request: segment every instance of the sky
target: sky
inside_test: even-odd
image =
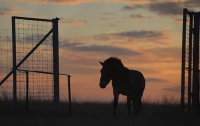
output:
[[[0,0],[0,29],[11,29],[11,16],[16,16],[40,18],[51,19],[57,17],[59,18],[59,43],[60,73],[66,73],[71,75],[71,86],[72,98],[78,100],[92,100],[109,101],[113,100],[112,87],[110,83],[104,90],[99,87],[100,72],[101,66],[98,61],[103,61],[111,56],[118,57],[127,68],[141,71],[146,79],[146,87],[144,92],[143,99],[160,100],[164,97],[167,97],[171,99],[180,99],[181,61],[182,25],[182,21],[183,7],[193,11],[200,11],[200,0]],[[61,91],[60,97],[67,99],[67,87],[64,80],[61,80],[62,84],[60,85]],[[120,96],[120,101],[124,101],[126,99],[124,96]]]

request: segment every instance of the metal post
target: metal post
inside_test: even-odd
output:
[[[28,103],[28,92],[29,84],[28,71],[26,71],[26,113],[27,115],[29,110]]]
[[[71,105],[71,94],[70,81],[70,77],[72,76],[68,75],[68,92],[69,104],[69,108],[70,114],[72,114]]]
[[[181,78],[181,108],[183,112],[184,108],[184,104],[185,104],[184,100],[185,96],[184,98],[185,90],[185,49],[186,35],[186,22],[187,18],[186,15],[187,9],[184,9],[183,12],[183,21],[182,36],[182,63]]]
[[[189,50],[188,59],[188,107],[187,105],[188,111],[191,107],[191,97],[192,99],[191,90],[192,79],[191,81],[192,77],[192,46],[193,42],[192,44],[193,40],[193,36],[192,38],[193,34],[193,13],[190,13],[189,16],[190,16],[189,31],[189,48],[188,52]]]
[[[15,23],[15,19],[16,18],[12,17],[12,48],[13,62],[13,71],[12,69],[13,73],[13,106],[16,111],[17,103],[17,92],[16,94],[17,90],[16,92],[17,88],[17,86],[16,82],[17,84],[16,80],[17,82],[16,75],[16,38]]]
[[[199,73],[198,75],[199,71],[199,13],[194,13],[194,38],[193,53],[193,80],[192,95],[192,110],[195,111],[198,109],[199,99],[199,87],[198,89],[199,85],[198,87],[199,83]]]
[[[60,115],[59,114],[59,50],[58,35],[58,22],[59,18],[52,19],[53,21],[53,65],[54,81],[54,111],[56,116]]]

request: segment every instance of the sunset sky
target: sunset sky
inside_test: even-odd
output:
[[[32,17],[50,19],[57,17],[60,18],[59,23],[60,67],[60,73],[67,73],[72,76],[71,83],[72,97],[76,99],[110,101],[113,99],[111,83],[108,85],[106,89],[101,89],[99,86],[100,72],[101,66],[98,61],[103,61],[112,56],[118,57],[127,68],[141,71],[143,73],[146,80],[146,86],[143,98],[144,100],[149,98],[153,100],[161,99],[165,96],[171,98],[180,98],[181,49],[182,35],[182,18],[183,8],[187,8],[194,11],[200,11],[200,0],[0,0],[0,29],[11,29],[11,16],[15,16]],[[62,83],[60,87],[62,88],[61,97],[67,97],[67,87],[63,85],[62,79]],[[126,98],[120,95],[120,100],[124,100]]]

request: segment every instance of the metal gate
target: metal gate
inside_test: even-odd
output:
[[[183,22],[182,41],[182,62],[181,81],[181,109],[184,111],[188,111],[192,110],[195,111],[199,109],[199,65],[200,67],[199,58],[200,54],[199,53],[199,35],[200,31],[199,27],[200,23],[200,13],[198,12],[193,12],[189,11],[186,9],[184,9],[183,12]]]
[[[12,75],[13,84],[12,87],[12,92],[13,104],[16,110],[17,103],[17,99],[19,99],[19,89],[22,89],[21,93],[25,93],[25,86],[23,86],[25,83],[25,77],[23,73],[19,73],[16,69],[34,70],[41,71],[45,71],[53,73],[50,77],[43,74],[39,75],[32,74],[29,79],[32,79],[35,83],[39,84],[43,83],[45,87],[48,84],[52,84],[52,88],[53,92],[52,101],[55,114],[59,114],[59,59],[58,36],[58,18],[50,19],[31,18],[27,17],[21,17],[13,16],[12,19],[12,58],[13,56],[12,63],[12,69],[2,78],[0,82],[0,86],[5,84],[4,83]],[[33,92],[35,97],[35,85],[33,85]],[[46,79],[40,79],[44,77]],[[23,98],[26,95],[22,95]],[[41,91],[39,92],[46,93]],[[2,48],[5,46],[1,46]],[[37,80],[37,82],[34,81]]]

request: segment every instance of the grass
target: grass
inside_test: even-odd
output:
[[[131,125],[138,126],[200,126],[200,119],[199,112],[197,113],[188,112],[186,113],[181,111],[179,101],[171,99],[170,100],[164,97],[161,102],[156,101],[154,102],[148,99],[144,103],[144,111],[137,115],[128,116],[127,112],[127,108],[125,103],[119,103],[117,111],[118,115],[115,117],[112,116],[112,102],[88,101],[73,100],[72,107],[72,115],[70,114],[67,101],[60,102],[60,116],[56,117],[53,116],[53,112],[52,110],[53,106],[51,101],[37,100],[30,100],[29,105],[30,103],[30,110],[27,116],[26,114],[25,107],[25,100],[18,100],[17,112],[13,108],[11,99],[5,93],[0,99],[0,125],[2,126],[6,125],[7,126],[15,125],[16,126],[20,125],[21,126],[36,126],[34,125],[41,126],[68,126],[66,125],[73,126],[133,126]],[[42,110],[45,108],[47,110]]]

